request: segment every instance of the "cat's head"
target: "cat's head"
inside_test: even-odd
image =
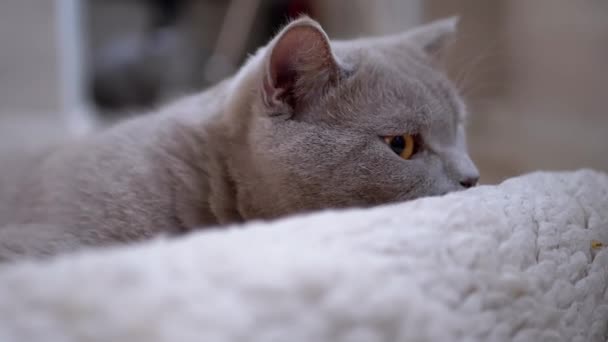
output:
[[[437,58],[455,32],[456,18],[440,20],[404,33],[385,37],[331,42],[319,24],[308,18],[301,18],[287,25],[261,53],[255,95],[247,128],[233,162],[238,209],[245,218],[268,217],[322,208],[365,206],[411,199],[465,189],[475,185],[479,175],[467,152],[465,134],[466,109],[454,86],[437,68]]]

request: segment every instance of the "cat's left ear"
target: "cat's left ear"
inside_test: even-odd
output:
[[[408,43],[412,44],[434,59],[439,59],[443,56],[451,42],[454,40],[457,30],[459,20],[459,16],[453,16],[448,18],[437,20],[427,24],[418,27],[404,33],[405,37]]]
[[[319,98],[326,90],[337,82],[341,71],[340,67],[332,51],[328,37],[319,24],[313,20],[305,17],[294,21],[286,26],[271,42],[265,57],[262,91],[263,101],[271,112],[285,114],[292,114],[302,107]]]

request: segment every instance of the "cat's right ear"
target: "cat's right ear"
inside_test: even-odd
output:
[[[454,40],[457,30],[459,19],[458,15],[451,17],[434,21],[388,38],[389,43],[400,48],[404,46],[408,48],[414,48],[422,52],[434,62],[440,61]]]
[[[337,82],[340,75],[340,67],[333,53],[327,36],[319,24],[310,18],[305,17],[296,20],[287,25],[271,42],[265,56],[265,68],[262,83],[262,91],[263,103],[272,114],[286,114],[290,115],[321,96],[330,87]]]

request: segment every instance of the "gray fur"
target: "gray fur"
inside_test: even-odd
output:
[[[177,102],[154,114],[133,119],[108,130],[11,161],[13,172],[3,169],[0,180],[0,258],[11,259],[24,255],[44,256],[85,246],[97,246],[141,240],[162,233],[177,234],[199,227],[256,219],[267,219],[325,208],[364,207],[464,189],[460,182],[474,180],[479,176],[466,151],[464,124],[466,110],[454,87],[435,66],[435,57],[455,29],[455,19],[435,22],[400,35],[330,43],[320,26],[311,19],[301,18],[289,24],[265,47],[259,50],[235,76],[200,94]],[[411,160],[403,160],[384,143],[381,136],[419,133],[425,145]]]

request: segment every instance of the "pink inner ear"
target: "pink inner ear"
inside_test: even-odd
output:
[[[274,47],[270,59],[270,75],[273,87],[281,89],[288,90],[292,87],[298,77],[298,73],[318,70],[327,64],[331,60],[330,49],[328,44],[324,36],[317,28],[310,26],[295,26],[284,33]]]

